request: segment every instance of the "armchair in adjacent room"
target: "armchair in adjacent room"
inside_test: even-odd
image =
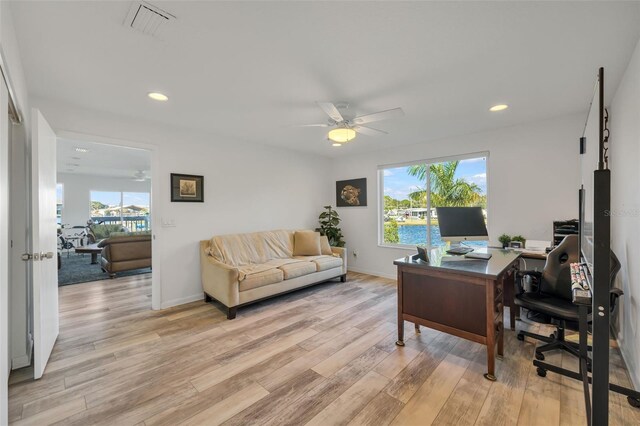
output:
[[[578,357],[578,344],[565,340],[565,329],[576,330],[578,325],[578,307],[572,303],[572,295],[570,269],[570,263],[579,262],[578,235],[569,235],[553,250],[549,254],[543,271],[522,271],[518,273],[516,278],[517,292],[515,299],[515,304],[528,310],[528,317],[535,321],[555,325],[556,331],[548,337],[522,330],[516,335],[520,341],[528,336],[546,343],[536,348],[535,357],[540,360],[544,359],[544,352],[557,349],[562,349]],[[611,250],[610,286],[614,283],[615,277],[620,269],[620,262]],[[618,299],[622,294],[622,290],[612,287],[610,291],[611,303],[611,315],[615,311]],[[591,311],[587,320],[591,323]],[[525,280],[530,288],[525,289]]]

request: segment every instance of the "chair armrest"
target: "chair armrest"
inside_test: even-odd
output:
[[[616,312],[617,308],[617,302],[620,296],[622,296],[624,293],[621,289],[617,288],[611,288],[610,291],[610,313],[613,314]]]
[[[331,249],[333,254],[337,255],[341,256],[340,257],[343,261],[343,273],[346,274],[347,272],[347,251],[346,247],[333,247],[332,245]]]
[[[204,292],[216,299],[228,307],[238,306],[239,302],[239,272],[237,268],[225,264],[216,260],[212,257],[201,251],[201,279]]]
[[[517,294],[521,294],[525,292],[523,284],[523,279],[528,276],[532,278],[532,288],[534,288],[533,292],[539,292],[539,284],[541,280],[542,276],[542,272],[538,271],[530,270],[525,271],[517,271],[515,279]]]

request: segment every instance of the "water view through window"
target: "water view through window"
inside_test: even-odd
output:
[[[487,187],[486,174],[486,157],[466,158],[444,162],[422,163],[399,167],[381,169],[384,195],[383,212],[383,232],[382,243],[396,245],[429,245],[435,247],[445,244],[440,235],[436,207],[482,207],[486,222]],[[472,241],[464,244],[486,246],[486,241]]]

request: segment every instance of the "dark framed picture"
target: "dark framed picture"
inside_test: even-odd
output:
[[[171,173],[171,202],[204,202],[203,193],[204,177],[196,175],[177,174]]]
[[[336,182],[336,207],[350,207],[367,206],[367,191],[366,178],[358,178],[360,179],[355,179],[339,181]]]

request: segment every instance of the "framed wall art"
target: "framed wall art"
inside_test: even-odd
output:
[[[171,202],[203,202],[204,177],[196,175],[179,174],[171,173]]]
[[[360,179],[355,179],[339,181],[336,182],[336,207],[348,207],[367,206],[367,191],[366,178],[358,178]]]

